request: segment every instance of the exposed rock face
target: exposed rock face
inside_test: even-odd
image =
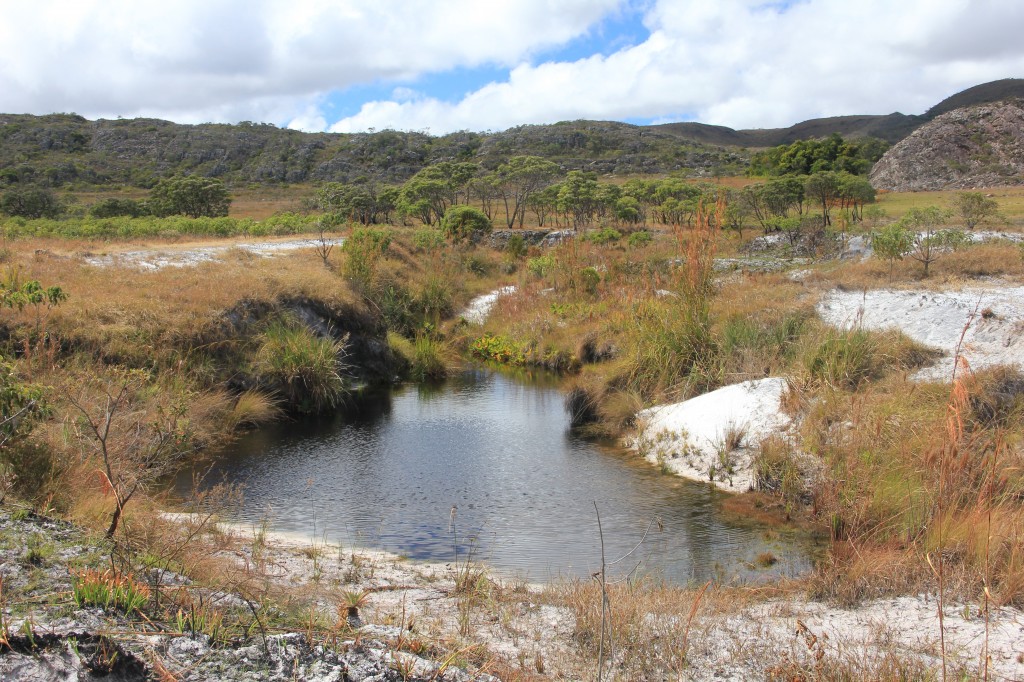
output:
[[[973,188],[1024,184],[1024,101],[1015,99],[1002,102],[958,109],[942,114],[891,148],[875,165],[870,175],[870,181],[875,188],[896,191],[908,191]]]

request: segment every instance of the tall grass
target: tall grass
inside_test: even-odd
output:
[[[303,412],[318,412],[336,406],[347,391],[346,383],[340,373],[340,359],[344,350],[344,341],[317,336],[304,327],[291,325],[284,322],[276,322],[271,324],[263,335],[261,344],[254,358],[253,369],[260,381],[280,393],[290,406]]]

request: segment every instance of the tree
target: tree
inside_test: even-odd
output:
[[[876,192],[868,180],[861,176],[851,174],[843,171],[839,176],[839,198],[843,209],[849,209],[852,222],[863,220],[863,208],[865,204],[873,203],[876,198]]]
[[[227,215],[231,200],[223,181],[208,177],[192,176],[177,176],[160,180],[151,191],[147,206],[157,216],[184,215],[192,218],[207,217],[219,217]]]
[[[558,209],[570,218],[574,229],[586,228],[592,222],[596,211],[598,185],[595,173],[580,171],[570,171],[565,179],[560,185],[558,196]]]
[[[872,234],[871,245],[874,255],[889,260],[889,278],[891,282],[895,260],[903,259],[913,246],[914,234],[899,223],[894,223]]]
[[[62,212],[63,208],[52,191],[44,188],[28,188],[26,189],[13,189],[6,192],[0,200],[0,211],[12,216],[32,219],[43,218],[55,218]]]
[[[830,210],[840,195],[840,177],[837,173],[830,171],[820,171],[808,176],[804,184],[806,198],[821,207],[823,224],[827,229],[831,224]]]
[[[949,213],[934,206],[928,206],[924,208],[911,208],[897,224],[910,232],[914,236],[908,255],[923,265],[923,276],[928,278],[930,265],[950,250],[956,249],[966,241],[966,236],[961,230],[943,230],[937,229],[949,219]]]
[[[973,230],[975,226],[996,216],[999,208],[998,203],[993,199],[987,197],[980,192],[961,192],[954,197],[953,202],[955,212],[963,221],[966,229]]]
[[[464,205],[459,205],[451,208],[446,212],[440,223],[442,232],[456,244],[464,240],[475,242],[482,236],[492,231],[492,223],[483,212],[476,208]]]
[[[514,156],[497,168],[496,173],[498,191],[505,208],[507,226],[511,229],[518,220],[519,227],[523,226],[526,208],[531,195],[549,184],[562,172],[557,164],[536,156]]]
[[[106,535],[109,539],[115,534],[126,506],[136,494],[175,472],[185,456],[194,450],[191,427],[187,416],[187,398],[170,402],[148,403],[145,397],[149,376],[142,371],[116,368],[107,374],[90,378],[86,382],[67,391],[67,399],[82,417],[69,425],[86,450],[98,459],[99,472],[115,498]]]

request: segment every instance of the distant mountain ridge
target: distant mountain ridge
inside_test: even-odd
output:
[[[1003,79],[972,87],[946,98],[921,115],[907,115],[897,112],[885,115],[855,115],[810,119],[786,128],[735,130],[727,127],[688,122],[655,125],[648,128],[674,134],[682,138],[705,144],[747,147],[770,147],[791,143],[800,139],[826,137],[836,132],[845,138],[876,137],[894,144],[905,138],[919,127],[942,114],[955,109],[1014,98],[1024,98],[1024,79]]]
[[[219,177],[231,182],[280,183],[319,181],[350,182],[364,177],[386,182],[402,182],[427,165],[446,160],[472,161],[491,169],[513,155],[531,154],[554,160],[566,170],[586,170],[604,174],[651,174],[685,171],[701,176],[743,172],[751,150],[837,134],[847,138],[870,136],[896,143],[933,118],[952,109],[1014,97],[1024,98],[1024,79],[1006,79],[973,87],[946,99],[919,116],[901,114],[844,116],[808,120],[787,128],[742,130],[691,122],[638,126],[625,123],[581,120],[545,125],[525,125],[494,133],[461,132],[440,136],[390,130],[356,134],[306,133],[253,123],[183,125],[155,119],[88,120],[75,114],[29,115],[0,114],[0,186],[27,183],[51,185],[116,183],[149,186],[159,177],[182,173]]]

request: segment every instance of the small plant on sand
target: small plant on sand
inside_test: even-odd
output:
[[[147,586],[134,580],[130,574],[122,574],[112,570],[100,571],[93,569],[86,569],[73,573],[73,584],[72,595],[75,602],[79,607],[96,606],[107,609],[116,608],[128,614],[141,610],[149,599],[150,592]]]
[[[339,618],[339,622],[343,622],[346,627],[353,629],[358,629],[362,624],[360,609],[366,606],[369,600],[370,593],[367,591],[356,591],[346,590],[341,593],[341,598],[337,606],[337,610]]]

